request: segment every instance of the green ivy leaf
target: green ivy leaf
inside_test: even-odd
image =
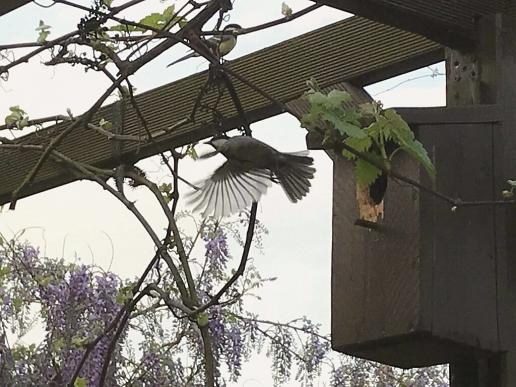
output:
[[[345,140],[344,139],[344,143],[359,152],[364,152],[368,151],[372,144],[372,139],[368,136],[367,136],[363,138],[362,139],[350,137]],[[352,160],[356,158],[356,156],[348,151],[343,149],[342,154],[342,155],[347,158]]]
[[[347,136],[360,139],[363,139],[367,137],[367,134],[359,127],[347,121],[338,115],[333,112],[326,112],[323,116],[323,118],[331,123],[339,132],[343,136],[347,137]]]
[[[199,157],[194,145],[190,145],[187,147],[186,154],[194,160],[197,160]]]
[[[355,167],[357,182],[364,186],[368,186],[373,183],[376,179],[378,177],[382,174],[382,171],[373,165],[366,161],[362,159],[357,159],[355,164],[356,168]]]
[[[435,180],[436,172],[435,168],[429,157],[427,152],[422,143],[416,140],[414,140],[407,145],[403,145],[400,147],[421,163],[431,178]]]
[[[9,109],[11,113],[7,116],[5,118],[5,123],[8,125],[15,125],[17,129],[22,129],[28,125],[28,116],[26,112],[18,106],[13,106],[9,108]]]
[[[87,387],[87,380],[85,378],[79,377],[75,379],[74,386],[75,387]]]
[[[53,350],[57,352],[61,350],[65,345],[65,341],[63,337],[57,339],[52,342],[52,346]]]
[[[393,140],[405,151],[423,165],[430,177],[434,180],[436,173],[435,168],[429,157],[427,152],[422,143],[415,139],[414,134],[406,122],[401,117],[401,116],[392,109],[389,109],[384,111],[385,118],[389,121],[389,130]]]
[[[289,5],[284,2],[283,1],[281,11],[282,15],[287,16],[285,17],[289,17],[291,16],[293,12]]]
[[[197,322],[198,326],[202,327],[208,325],[209,322],[209,318],[207,314],[205,313],[200,313],[197,317]]]
[[[78,348],[79,348],[83,347],[86,342],[87,342],[86,338],[81,337],[77,336],[73,336],[71,341],[72,345],[73,345]]]
[[[103,117],[99,122],[99,126],[104,129],[107,130],[111,130],[113,125],[110,121],[106,120]]]
[[[228,313],[226,317],[226,321],[230,323],[235,323],[239,320],[238,319],[233,313]]]
[[[307,93],[306,97],[308,101],[311,105],[315,105],[324,108],[324,110],[330,110],[334,108],[342,109],[344,104],[351,100],[351,95],[345,91],[337,90],[332,90],[327,95],[321,92],[317,91],[312,91]]]
[[[37,42],[41,44],[45,42],[50,33],[51,26],[45,24],[43,20],[41,20],[40,19],[38,27],[34,30],[39,33],[37,40]]]
[[[381,111],[382,107],[382,106],[381,102],[375,101],[371,102],[365,103],[359,105],[359,108],[362,114],[367,115],[369,115],[377,117]]]
[[[141,29],[137,27],[128,25],[120,24],[118,25],[116,25],[109,27],[110,32],[111,31],[117,32],[128,33],[137,31],[141,31]]]
[[[163,11],[163,15],[164,19],[168,21],[171,20],[174,15],[175,11],[175,7],[176,6],[172,5],[168,7]]]
[[[115,298],[116,303],[120,305],[124,305],[125,303],[133,298],[133,286],[134,285],[130,284],[129,285],[122,287],[117,294]]]
[[[11,273],[11,269],[7,266],[0,266],[0,277],[4,277],[10,274]]]
[[[144,32],[150,29],[162,29],[169,25],[173,22],[177,22],[181,27],[186,23],[186,19],[179,17],[175,16],[175,6],[171,5],[163,10],[161,13],[157,12],[152,13],[146,16],[139,20],[139,24],[142,24],[150,28],[144,28],[132,26],[122,25],[124,24],[117,25],[110,27],[110,31],[129,32]]]
[[[160,192],[165,193],[170,193],[172,189],[172,184],[170,183],[162,183],[159,187]]]
[[[324,94],[318,91],[316,92],[312,92],[308,93],[306,97],[310,105],[320,106],[324,106],[326,104],[327,98]]]
[[[352,97],[351,96],[348,92],[340,90],[335,89],[331,91],[330,91],[327,96],[327,104],[328,104],[333,107],[337,108],[341,108],[343,104],[344,104],[351,101]]]
[[[149,15],[148,15],[140,20],[139,23],[154,28],[160,28],[162,27],[163,19],[163,14],[159,13],[153,13]]]
[[[23,304],[23,300],[21,298],[17,297],[12,300],[12,304],[15,310],[19,311],[21,308]]]
[[[390,130],[385,130],[386,126],[388,122],[386,118],[381,116],[377,116],[376,118],[365,130],[368,135],[378,143],[381,143],[381,139],[390,139]]]

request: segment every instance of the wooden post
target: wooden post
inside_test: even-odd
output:
[[[516,178],[516,19],[514,10],[516,6],[512,5],[513,9],[506,13],[482,19],[479,26],[479,46],[476,53],[466,55],[455,51],[448,51],[446,59],[447,69],[447,105],[463,105],[479,103],[495,103],[500,106],[502,114],[502,124],[495,129],[493,139],[494,170],[495,176],[494,195],[499,197],[501,191],[507,188],[506,180]],[[450,387],[512,387],[516,385],[516,207],[493,208],[496,247],[495,258],[497,270],[497,306],[499,341],[503,352],[493,357],[479,360],[472,359],[450,364]]]
[[[476,55],[471,53],[465,53],[450,49],[446,49],[446,98],[447,106],[456,106],[475,105],[480,103],[480,88],[479,65]],[[485,387],[485,385],[480,379],[479,370],[480,360],[474,358],[467,360],[462,360],[449,364],[450,382],[450,387]]]
[[[506,180],[516,176],[516,4],[512,1],[506,14],[497,16],[495,20],[496,44],[496,72],[498,80],[497,87],[497,102],[502,106],[503,125],[495,136],[494,149],[499,158],[495,161],[500,165],[499,174],[496,178],[496,189],[503,189],[506,185]],[[497,229],[497,247],[500,305],[500,330],[501,340],[507,352],[501,356],[500,362],[501,386],[506,387],[516,386],[516,242],[516,207],[496,209],[495,218]]]

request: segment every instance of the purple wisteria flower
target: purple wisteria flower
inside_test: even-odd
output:
[[[208,270],[216,279],[221,279],[226,269],[229,256],[227,242],[227,236],[219,227],[217,231],[209,233],[203,237],[205,244],[205,256],[207,260]]]
[[[0,330],[0,386],[66,386],[76,374],[76,386],[98,387],[108,349],[112,349],[105,386],[130,385],[134,387],[148,387],[189,385],[196,387],[204,385],[204,350],[198,329],[207,325],[215,363],[215,377],[219,386],[239,381],[243,365],[253,353],[259,352],[266,344],[274,382],[278,386],[294,378],[305,386],[313,385],[325,364],[335,361],[341,364],[326,368],[332,386],[362,387],[366,386],[395,387],[398,380],[411,387],[447,387],[447,373],[444,367],[404,371],[359,359],[331,354],[328,339],[320,334],[320,327],[305,317],[281,324],[263,320],[245,311],[245,295],[252,294],[266,282],[251,262],[245,273],[224,295],[217,303],[191,319],[180,311],[171,312],[154,293],[146,294],[134,310],[128,323],[124,325],[117,343],[112,343],[114,330],[104,333],[131,294],[134,282],[125,284],[115,275],[87,265],[68,264],[62,261],[39,257],[39,251],[29,245],[13,242],[6,248],[0,247],[0,320],[14,331],[23,335],[32,322],[31,311],[39,310],[45,332],[44,338],[37,344],[10,346]],[[196,261],[200,270],[196,274],[198,300],[200,304],[208,302],[231,274],[229,267],[228,239],[221,225],[211,225],[203,235],[205,254]],[[179,297],[175,281],[167,271],[167,265],[163,264],[159,269],[157,285],[169,292],[174,299]],[[140,342],[134,343],[129,332],[141,336]],[[87,346],[101,336],[93,347]],[[87,347],[90,355],[83,359]],[[83,366],[77,371],[82,360]]]

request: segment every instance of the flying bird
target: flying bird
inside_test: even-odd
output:
[[[231,52],[236,45],[237,41],[237,36],[232,34],[242,28],[237,24],[228,24],[223,30],[223,32],[228,32],[227,34],[217,35],[210,38],[205,41],[212,52],[216,57],[220,58],[225,56]],[[194,51],[184,56],[166,66],[169,67],[175,64],[183,61],[187,59],[201,56],[196,52]]]
[[[202,216],[206,217],[212,215],[217,218],[223,217],[242,210],[253,202],[257,202],[273,183],[280,184],[289,200],[294,203],[302,199],[309,191],[311,185],[310,180],[314,175],[313,159],[307,155],[308,151],[289,153],[280,152],[262,141],[246,136],[227,137],[226,135],[217,135],[207,142],[216,150],[200,157],[207,158],[220,153],[228,159],[208,178],[201,183],[198,191],[191,193],[190,204],[195,205],[194,211],[203,211]]]

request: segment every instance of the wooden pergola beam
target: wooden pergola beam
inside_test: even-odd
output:
[[[421,36],[359,17],[352,17],[248,55],[231,62],[227,66],[283,103],[287,103],[300,97],[306,89],[306,81],[314,76],[322,87],[346,81],[364,85],[443,60],[444,52],[442,46]],[[160,131],[175,124],[191,114],[192,106],[207,76],[205,71],[141,94],[136,99],[151,131]],[[136,161],[165,150],[205,138],[215,131],[210,113],[200,111],[195,121],[156,138],[154,144],[124,144],[124,159]],[[82,128],[73,132],[57,149],[78,161],[104,167],[113,167],[112,142],[96,132]],[[0,205],[9,202],[13,191],[21,182],[38,158],[39,154],[4,150],[0,155]],[[280,108],[244,84],[235,80],[235,87],[250,122],[261,120],[281,113]],[[29,188],[21,195],[26,196],[71,182],[75,179],[59,166],[49,161]],[[240,126],[234,106],[226,92],[218,103],[218,109],[224,116],[223,128],[230,129]],[[46,143],[67,125],[59,124],[19,139],[25,143]],[[144,132],[134,111],[129,108],[124,119],[125,134],[141,136]],[[94,116],[94,123],[102,118],[112,120],[113,106],[105,106]],[[217,90],[212,90],[203,102],[212,105],[217,97]]]
[[[507,4],[502,0],[449,0],[444,2],[440,0],[312,0],[312,1],[339,9],[382,23],[394,26],[404,30],[419,34],[449,47],[469,51],[477,45],[476,27],[475,22],[478,17],[503,11]]]
[[[32,1],[30,0],[2,0],[0,3],[0,16],[12,11],[13,10],[26,4]]]

